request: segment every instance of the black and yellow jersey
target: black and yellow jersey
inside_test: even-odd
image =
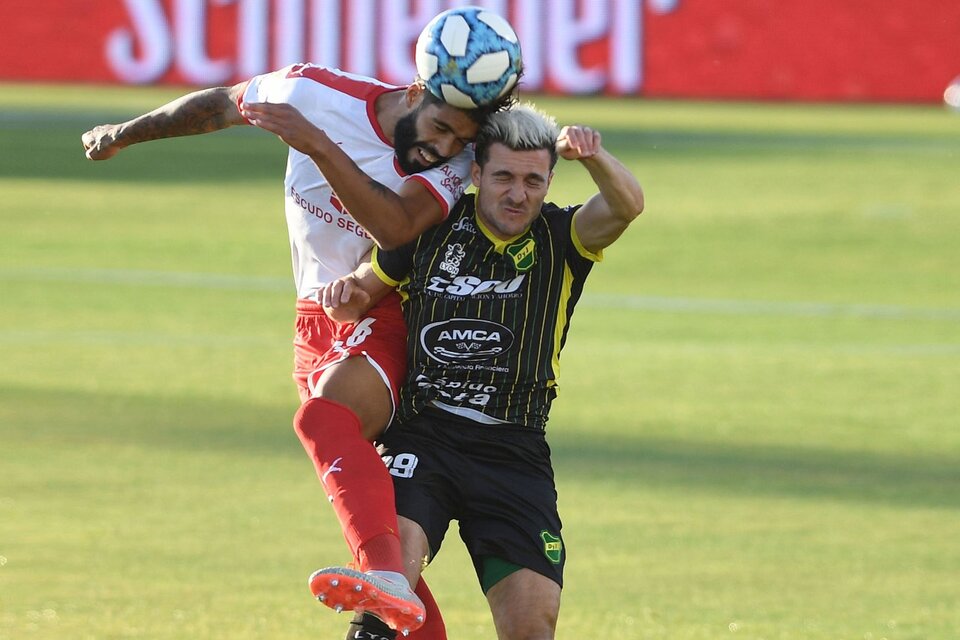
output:
[[[475,213],[474,194],[463,195],[444,222],[428,230],[417,240],[394,251],[374,251],[373,268],[383,281],[399,288],[408,329],[409,374],[401,393],[400,420],[406,420],[431,405],[484,424],[510,423],[543,430],[556,392],[560,353],[565,341],[573,311],[593,263],[603,258],[582,247],[571,220],[579,206],[562,208],[547,202],[527,233],[508,241],[499,240],[486,229]]]

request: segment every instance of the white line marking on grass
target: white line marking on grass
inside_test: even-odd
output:
[[[756,316],[820,317],[851,317],[896,320],[920,319],[946,321],[960,321],[960,309],[911,307],[895,305],[847,304],[807,302],[767,301],[585,293],[581,302],[585,307],[675,313]],[[189,272],[175,272],[144,270],[41,268],[0,268],[0,281],[43,282],[121,285],[144,287],[169,287],[272,292],[293,291],[292,278]]]
[[[82,330],[65,331],[54,330],[0,330],[0,344],[25,347],[29,346],[59,344],[79,346],[127,346],[169,348],[184,347],[208,347],[233,349],[242,348],[272,348],[279,345],[284,346],[290,344],[290,338],[286,336],[277,337],[244,335],[183,334]]]
[[[842,304],[829,303],[752,301],[748,300],[641,296],[610,294],[583,294],[583,304],[588,307],[636,310],[677,313],[759,316],[824,317],[854,317],[901,320],[906,319],[918,319],[960,321],[960,309],[942,308],[923,308],[892,305]]]
[[[145,287],[170,287],[257,291],[293,291],[292,278],[189,272],[175,272],[146,270],[96,269],[36,268],[32,269],[0,269],[0,280],[92,284],[112,284]]]

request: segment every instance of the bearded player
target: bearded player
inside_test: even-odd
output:
[[[410,632],[430,620],[421,637],[444,637],[442,620],[426,585],[420,581],[414,594],[402,572],[403,567],[391,479],[370,442],[382,433],[394,413],[399,387],[406,374],[406,329],[396,294],[389,296],[353,325],[341,325],[329,319],[314,297],[318,288],[352,272],[375,243],[384,248],[401,246],[444,218],[463,191],[473,154],[468,147],[487,116],[508,106],[514,99],[508,94],[495,103],[468,112],[444,103],[418,82],[406,87],[390,86],[373,79],[319,66],[296,64],[233,86],[196,91],[129,121],[95,127],[81,136],[88,159],[107,160],[127,146],[152,140],[212,132],[236,125],[253,124],[276,134],[290,146],[285,179],[285,207],[297,295],[294,376],[302,403],[294,418],[295,429],[332,504],[367,591],[377,592],[376,600],[362,607],[394,629]]]

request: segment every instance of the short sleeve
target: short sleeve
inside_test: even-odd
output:
[[[290,65],[281,69],[254,77],[248,80],[240,98],[240,102],[254,103],[265,102],[285,102],[289,94],[289,88],[284,88],[291,75],[291,71],[298,65]]]
[[[473,145],[468,145],[460,154],[441,166],[419,173],[411,175],[408,179],[417,181],[424,185],[433,195],[441,205],[445,220],[454,204],[463,194],[468,184],[470,168],[474,157],[473,150]]]
[[[375,245],[371,260],[372,268],[379,278],[386,284],[396,287],[405,279],[412,267],[412,262],[416,241],[414,241],[396,249],[390,250],[382,250]]]

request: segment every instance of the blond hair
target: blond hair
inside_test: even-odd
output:
[[[482,167],[488,159],[490,146],[496,143],[502,144],[513,151],[545,149],[549,151],[551,160],[550,165],[551,170],[557,161],[556,143],[559,132],[559,128],[554,118],[531,103],[524,103],[507,110],[493,114],[481,128],[475,144],[475,155],[477,163]]]

